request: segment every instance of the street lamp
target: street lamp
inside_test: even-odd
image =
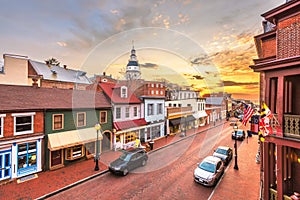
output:
[[[97,171],[99,170],[99,163],[98,165],[99,157],[99,131],[101,128],[101,126],[98,122],[95,126],[95,128],[97,132],[96,147],[95,164],[96,162],[94,170]]]
[[[235,123],[233,127],[234,128],[235,136],[235,142],[234,146],[235,150],[235,160],[234,169],[236,170],[240,169],[238,168],[237,159],[238,155],[237,154],[237,133],[238,127],[236,123]]]

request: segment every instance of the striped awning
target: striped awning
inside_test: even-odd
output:
[[[56,133],[48,134],[48,148],[52,151],[66,148],[91,142],[96,141],[97,137],[97,131],[93,128],[85,128],[87,129],[83,129],[68,131]],[[103,137],[102,135],[99,131],[98,135],[98,139],[102,141]]]
[[[128,129],[135,127],[137,127],[147,125],[147,123],[144,118],[135,120],[124,121],[118,122],[114,122],[114,128],[118,131]]]

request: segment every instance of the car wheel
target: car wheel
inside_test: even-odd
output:
[[[142,166],[145,166],[146,164],[146,160],[144,160],[146,159],[142,160]]]
[[[128,173],[129,172],[127,168],[126,167],[123,171],[123,176],[126,176]]]

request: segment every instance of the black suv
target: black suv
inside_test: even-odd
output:
[[[140,166],[145,166],[148,159],[148,157],[147,152],[143,149],[139,148],[135,148],[135,149],[128,150],[123,152],[119,158],[109,164],[109,171],[113,173],[120,174],[121,174],[124,176],[126,176],[129,172],[130,171]]]

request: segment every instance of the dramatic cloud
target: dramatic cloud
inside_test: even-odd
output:
[[[153,63],[143,63],[145,64],[140,64],[140,67],[147,68],[153,68],[157,69],[158,67],[158,65]]]

